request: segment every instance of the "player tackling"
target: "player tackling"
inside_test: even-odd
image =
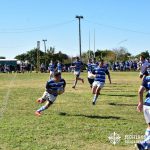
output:
[[[41,115],[41,112],[47,109],[53,104],[57,97],[59,95],[64,93],[66,84],[65,80],[61,78],[61,73],[59,72],[55,72],[54,74],[54,78],[49,80],[46,84],[46,90],[43,95],[42,97],[37,100],[38,103],[42,103],[46,102],[47,103],[35,112],[36,115],[39,116]]]

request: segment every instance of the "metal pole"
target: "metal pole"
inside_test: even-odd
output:
[[[90,29],[89,31],[89,58],[91,57],[90,54],[91,56],[90,52],[90,48],[91,50],[90,45]]]
[[[45,68],[46,66],[46,41],[48,40],[44,39],[42,41],[44,42],[45,54]]]
[[[83,19],[83,16],[76,16],[76,17],[79,21],[79,48],[80,60],[81,58],[81,25],[80,20]]]
[[[95,28],[94,30],[94,59],[95,57]]]
[[[38,73],[40,65],[40,52],[39,54],[40,48],[40,41],[37,41],[37,65],[36,72]]]

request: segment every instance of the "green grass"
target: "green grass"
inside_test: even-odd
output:
[[[67,83],[66,92],[62,95],[58,97],[54,105],[43,113],[42,117],[36,117],[33,112],[41,106],[34,101],[38,98],[41,97],[44,91],[45,84],[48,79],[48,74],[35,73],[29,74],[28,73],[22,74],[0,74],[0,126],[0,149],[13,150],[90,150],[120,150],[133,149],[133,144],[126,144],[124,140],[125,135],[142,135],[146,126],[143,116],[143,114],[136,111],[137,99],[137,91],[141,82],[137,72],[111,72],[111,75],[113,84],[110,85],[107,80],[106,84],[101,93],[96,105],[92,107],[92,100],[93,96],[86,78],[87,74],[82,72],[81,76],[85,78],[85,84],[78,83],[76,90],[72,89],[73,78],[73,74],[69,73],[64,73],[63,76]],[[121,142],[114,146],[109,142],[108,137],[113,132],[118,133],[121,137]],[[4,114],[2,111],[4,108]]]

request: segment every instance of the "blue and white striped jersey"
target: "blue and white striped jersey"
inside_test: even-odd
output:
[[[98,68],[99,63],[98,62],[96,63],[92,63],[91,65],[92,67],[91,66],[92,71],[92,73],[97,66]]]
[[[147,90],[146,100],[145,98],[145,104],[150,106],[150,75],[148,76],[146,76],[143,80],[142,86],[146,88],[145,89]]]
[[[81,61],[77,61],[73,63],[75,67],[75,71],[81,71],[81,70],[83,63]]]
[[[54,71],[55,67],[55,65],[51,63],[49,65],[49,69],[50,71]]]
[[[92,63],[88,63],[87,66],[87,70],[88,72],[92,72]]]
[[[62,64],[61,63],[57,63],[57,70],[62,71]]]
[[[108,70],[105,66],[101,67],[99,66],[95,68],[92,73],[96,75],[96,76],[94,80],[95,81],[97,81],[105,83],[105,81],[106,77],[105,77],[107,73],[108,76],[109,72]]]
[[[55,93],[51,95],[57,96],[58,95],[57,92],[58,89],[62,87],[64,88],[66,85],[66,83],[64,79],[62,79],[58,82],[57,82],[53,79],[49,80],[46,84],[46,91],[50,93],[51,94],[50,92],[55,92],[57,93]]]

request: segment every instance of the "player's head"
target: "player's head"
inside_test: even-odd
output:
[[[104,64],[104,60],[102,58],[99,62],[99,66],[102,67]]]
[[[93,58],[92,61],[94,63],[96,63],[96,58]]]
[[[76,60],[79,61],[79,57],[76,57]]]
[[[52,59],[50,63],[53,63],[53,61]]]
[[[56,81],[60,81],[61,77],[61,73],[59,72],[54,72],[54,78]]]
[[[145,59],[144,55],[140,55],[140,61],[144,61]]]
[[[88,60],[88,63],[92,63],[92,61],[90,57]]]

